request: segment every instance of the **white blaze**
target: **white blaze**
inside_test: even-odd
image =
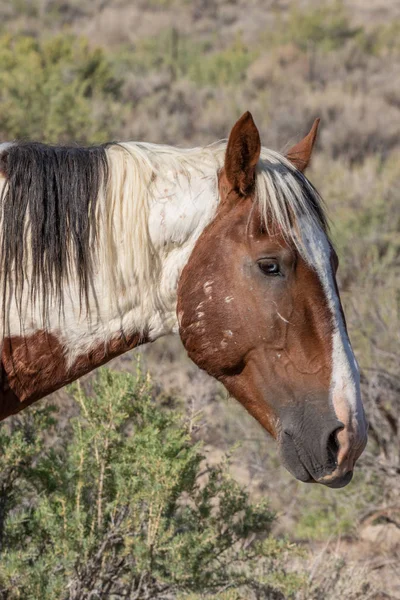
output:
[[[315,269],[321,282],[332,316],[333,331],[332,338],[332,368],[330,394],[333,407],[338,419],[345,425],[345,429],[338,434],[340,449],[338,457],[338,463],[347,456],[349,448],[355,440],[355,452],[364,444],[366,438],[367,426],[361,399],[359,368],[350,344],[342,314],[340,303],[335,284],[335,278],[331,262],[331,248],[326,235],[322,229],[304,219],[301,223],[301,232],[303,241],[307,254],[306,259]]]

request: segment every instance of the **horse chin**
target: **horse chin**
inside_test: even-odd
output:
[[[283,460],[284,467],[299,481],[303,483],[316,483],[316,482],[304,466],[300,463],[294,467],[289,465]]]
[[[334,473],[330,476],[319,479],[315,479],[304,466],[300,461],[294,464],[289,465],[287,461],[282,458],[282,461],[286,469],[299,481],[303,483],[323,485],[332,489],[338,489],[347,486],[351,481],[353,477],[353,471],[349,471],[342,475],[336,476]]]
[[[285,468],[299,481],[303,483],[323,485],[332,489],[337,489],[342,488],[348,485],[351,481],[353,477],[353,471],[350,471],[339,477],[321,479],[319,480],[315,479],[301,463],[294,466],[293,465],[289,466],[286,461],[283,461]]]
[[[349,471],[341,477],[339,477],[329,482],[330,481],[317,481],[317,483],[319,483],[328,487],[332,489],[337,489],[342,488],[348,485],[351,481],[353,477],[353,471]]]

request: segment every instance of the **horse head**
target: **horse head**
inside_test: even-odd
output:
[[[329,237],[320,197],[303,173],[309,162],[318,127],[318,120],[308,135],[284,156],[261,147],[259,133],[250,114],[246,112],[233,128],[227,145],[224,165],[219,174],[219,205],[216,215],[200,236],[181,275],[178,288],[178,315],[180,336],[190,357],[197,365],[222,382],[226,388],[277,441],[284,466],[300,481],[322,483],[332,487],[342,487],[351,481],[354,465],[366,445],[367,425],[361,400],[358,366],[350,344],[336,280],[338,259]]]

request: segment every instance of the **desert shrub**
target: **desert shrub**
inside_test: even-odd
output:
[[[10,0],[6,3],[1,3],[0,10],[0,29],[5,29],[4,25],[18,21],[20,30],[24,31],[41,31],[45,30],[49,27],[54,31],[56,28],[60,30],[74,22],[80,20],[84,17],[93,17],[93,14],[100,10],[104,4],[103,0],[93,0],[89,3],[84,3],[79,0]]]
[[[9,542],[9,517],[13,518],[14,510],[18,510],[22,505],[26,506],[27,500],[33,492],[34,488],[30,479],[33,464],[39,454],[43,451],[45,444],[45,438],[42,434],[46,431],[50,431],[55,422],[52,417],[53,409],[49,407],[41,410],[28,411],[22,419],[18,418],[10,419],[7,424],[0,425],[0,553],[4,552]]]
[[[342,165],[332,163],[330,170],[325,170],[325,180],[332,209],[333,224],[332,231],[341,261],[339,276],[352,338],[361,366],[366,369],[379,367],[396,372],[396,354],[398,346],[399,300],[400,213],[397,192],[400,180],[399,156],[395,153],[385,161],[378,157],[365,160],[363,165],[345,171]]]
[[[18,15],[20,16],[37,17],[39,14],[39,4],[37,0],[11,0],[5,4],[9,6],[2,6],[1,10],[2,16],[10,18],[14,18]]]
[[[207,50],[207,44],[202,42],[197,42],[191,43],[188,37],[179,33],[177,29],[173,28],[167,28],[157,36],[147,37],[139,40],[135,45],[122,48],[115,55],[114,63],[117,71],[127,71],[132,72],[138,75],[144,76],[149,72],[155,71],[160,72],[165,71],[170,72],[174,79],[183,76],[187,71],[190,64],[195,61],[198,54],[201,54]]]
[[[84,39],[68,35],[61,35],[42,41],[29,36],[15,36],[5,35],[0,38],[0,135],[3,139],[30,138],[54,142],[74,140],[86,141],[104,141],[109,137],[110,131],[119,123],[113,106],[119,92],[120,82],[114,77],[110,64],[103,51],[96,49],[92,50]]]
[[[89,394],[78,383],[72,391],[81,413],[54,446],[43,445],[43,437],[49,426],[48,410],[34,409],[0,427],[0,440],[3,471],[1,477],[1,525],[0,597],[11,599],[32,599],[139,598],[143,599],[170,598],[171,594],[216,593],[224,589],[272,592],[282,590],[289,593],[295,589],[298,578],[286,574],[283,567],[290,545],[284,541],[271,538],[270,532],[274,517],[265,502],[251,504],[247,493],[229,477],[224,463],[211,468],[205,465],[199,446],[191,444],[188,426],[176,412],[163,410],[151,401],[151,384],[138,370],[135,376],[104,370],[100,371]]]
[[[134,47],[128,47],[116,54],[115,64],[118,71],[131,71],[138,74],[144,75],[150,71],[166,71],[170,73],[172,79],[187,78],[199,86],[207,86],[237,84],[243,79],[247,68],[256,55],[255,51],[251,51],[242,40],[241,36],[237,36],[233,43],[221,50],[215,50],[215,44],[212,39],[194,42],[191,37],[180,33],[176,28],[168,28],[157,36],[140,40]]]
[[[305,51],[311,48],[317,48],[323,51],[330,51],[338,49],[347,40],[359,34],[360,30],[353,27],[343,3],[340,0],[335,2],[323,2],[316,5],[314,4],[310,7],[301,9],[296,5],[290,10],[286,21],[281,21],[280,25],[272,39],[277,43],[293,43],[300,49]]]
[[[193,62],[188,69],[188,75],[193,81],[199,85],[206,85],[215,86],[231,84],[238,84],[243,80],[247,69],[256,56],[256,52],[250,49],[243,43],[242,39],[239,35],[233,44],[227,49],[204,56],[199,56],[197,61]]]
[[[326,547],[319,552],[310,565],[308,582],[296,596],[296,600],[335,600],[339,598],[346,598],[346,600],[362,600],[379,598],[380,597],[370,580],[368,569],[364,566],[355,565],[334,552],[330,551]]]
[[[400,19],[394,19],[389,23],[380,24],[371,30],[364,38],[364,47],[366,51],[372,54],[380,56],[387,56],[391,54],[397,55],[400,51]]]
[[[188,3],[188,0],[139,0],[139,5],[146,9],[152,8],[153,9],[165,10],[166,9],[175,6],[179,6],[183,4]]]

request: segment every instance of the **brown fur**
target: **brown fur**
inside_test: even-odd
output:
[[[223,382],[227,388],[249,411],[258,421],[276,437],[277,413],[268,397],[280,398],[282,387],[289,380],[294,380],[296,395],[302,387],[308,393],[314,388],[316,393],[329,387],[331,372],[331,318],[319,278],[277,230],[268,236],[264,231],[258,211],[253,209],[252,193],[255,179],[255,169],[260,153],[260,137],[251,115],[247,111],[233,127],[228,143],[224,168],[219,177],[220,206],[215,219],[201,235],[180,279],[178,293],[178,314],[180,318],[180,334],[189,355],[195,363]],[[280,256],[286,264],[289,283],[279,289],[268,289],[265,278],[257,268],[257,260],[262,256]],[[310,133],[288,153],[288,157],[297,168],[304,169],[309,162],[318,127],[317,118]],[[212,292],[211,281],[218,281],[216,289]],[[295,397],[285,389],[286,400]],[[279,312],[272,307],[279,307]]]
[[[277,436],[276,423],[281,402],[304,401],[304,394],[317,396],[320,391],[328,390],[331,374],[331,317],[318,276],[290,246],[279,232],[269,237],[262,229],[259,214],[254,209],[250,223],[249,216],[252,212],[252,198],[242,198],[232,191],[224,194],[227,183],[226,173],[222,173],[220,180],[221,208],[216,218],[200,237],[180,280],[178,296],[178,313],[180,317],[180,334],[189,355],[195,363],[223,382],[227,388],[272,435]],[[257,268],[257,260],[266,255],[281,256],[287,270],[287,282],[276,281],[266,282],[265,277]],[[206,283],[212,281],[218,282],[214,287]]]
[[[320,120],[318,117],[314,122],[310,131],[299,143],[294,146],[287,152],[286,156],[298,170],[303,172],[309,164],[316,139]]]
[[[55,335],[43,331],[39,331],[33,335],[26,338],[16,336],[7,338],[3,341],[2,360],[2,386],[0,408],[0,420],[5,418],[11,414],[18,412],[35,401],[51,393],[123,353],[148,340],[136,332],[127,337],[121,335],[106,343],[98,344],[86,354],[79,356],[72,365],[68,367],[62,345]]]

